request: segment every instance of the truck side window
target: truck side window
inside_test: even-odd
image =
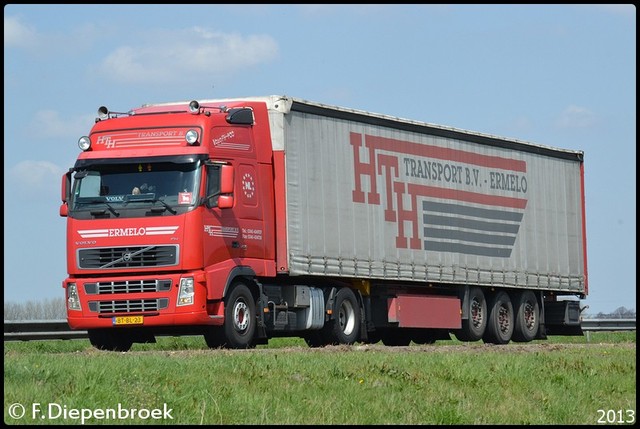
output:
[[[216,207],[218,203],[218,198],[220,194],[220,183],[221,165],[208,165],[207,170],[207,177],[206,200],[206,204],[208,208]]]

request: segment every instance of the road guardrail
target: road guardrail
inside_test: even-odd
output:
[[[71,330],[66,320],[34,320],[30,321],[4,321],[4,341],[56,340],[81,339],[89,338],[87,331],[81,330]],[[636,318],[625,318],[623,319],[582,319],[581,324],[582,330],[587,333],[601,331],[636,331]]]

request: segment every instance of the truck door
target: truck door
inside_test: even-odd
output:
[[[260,192],[258,178],[255,163],[251,162],[234,161],[225,165],[227,171],[223,173],[222,164],[207,165],[207,178],[206,195],[208,200],[205,206],[203,217],[203,227],[204,260],[207,267],[231,259],[236,260],[236,265],[244,265],[243,258],[263,259],[265,255],[263,240],[264,230],[264,223],[261,208],[261,201],[263,197]],[[225,181],[232,180],[232,186],[228,189],[220,189],[221,184],[225,188]],[[232,168],[232,179],[229,178],[228,167]]]

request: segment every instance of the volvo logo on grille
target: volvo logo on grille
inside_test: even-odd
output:
[[[123,252],[122,258],[124,262],[130,262],[132,258],[132,253],[130,252],[125,252],[124,254]]]

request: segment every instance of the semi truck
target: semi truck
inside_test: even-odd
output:
[[[580,335],[580,301],[588,295],[583,152],[289,97],[275,95],[148,104],[121,113],[102,106],[89,133],[78,140],[80,152],[74,165],[62,175],[60,216],[66,217],[67,278],[63,280],[69,327],[87,331],[92,345],[102,350],[129,351],[133,343],[155,342],[157,335],[201,335],[209,348],[249,349],[277,337],[299,337],[311,347],[357,343],[402,346],[454,339],[499,344],[546,339],[548,335]]]

